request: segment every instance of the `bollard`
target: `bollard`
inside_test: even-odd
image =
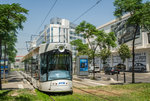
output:
[[[124,71],[123,75],[124,73],[124,83],[126,83],[126,76]]]
[[[117,76],[117,82],[118,80],[118,72],[116,76]]]

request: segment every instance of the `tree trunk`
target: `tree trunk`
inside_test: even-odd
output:
[[[132,83],[135,83],[135,76],[134,69],[135,55],[135,39],[138,28],[138,23],[135,28],[135,31],[133,37],[132,51],[132,58],[133,56],[132,61]]]
[[[95,53],[93,53],[93,78],[91,79],[95,79]]]
[[[2,90],[2,86],[1,77],[1,65],[2,53],[2,42],[0,38],[0,90]]]
[[[6,45],[5,43],[4,50],[4,61],[3,74],[3,79],[5,83],[5,72],[6,60]]]

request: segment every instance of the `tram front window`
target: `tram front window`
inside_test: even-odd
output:
[[[69,79],[73,78],[71,76],[71,70],[72,72],[71,68],[72,62],[71,57],[72,57],[70,53],[66,52],[60,53],[61,52],[56,52],[58,53],[50,54],[52,53],[48,54],[48,59],[47,57],[48,61],[48,80],[64,79]]]

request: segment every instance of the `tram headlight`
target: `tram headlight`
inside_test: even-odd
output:
[[[65,48],[66,47],[62,45],[58,47],[58,49],[60,52],[64,52]]]

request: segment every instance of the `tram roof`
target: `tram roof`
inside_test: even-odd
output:
[[[58,49],[60,45],[61,46],[64,46],[64,48],[70,50],[71,52],[71,45],[67,43],[51,43],[49,44],[42,44],[40,45],[39,54],[47,52],[51,50]]]
[[[44,43],[46,44],[42,44],[37,47],[31,51],[26,55],[23,57],[21,61],[27,60],[26,59],[31,57],[35,54],[40,54],[54,49],[58,49],[59,46],[64,46],[65,48],[66,49],[67,49],[71,51],[71,45],[67,43],[52,43],[48,44]]]

